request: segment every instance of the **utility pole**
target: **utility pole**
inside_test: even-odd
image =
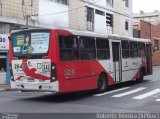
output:
[[[29,21],[30,15],[26,15],[26,26],[27,30],[29,26]]]
[[[2,11],[3,7],[2,9],[3,3],[5,1],[1,0],[0,0],[0,4],[1,10],[1,17],[2,15]]]

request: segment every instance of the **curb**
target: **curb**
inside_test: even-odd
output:
[[[5,90],[4,88],[0,88],[0,92],[2,91],[6,91]]]
[[[11,89],[9,85],[0,85],[0,92],[3,91],[10,91]]]

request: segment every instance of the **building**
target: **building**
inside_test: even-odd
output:
[[[154,12],[146,13],[145,13],[142,11],[141,10],[139,14],[134,14],[134,25],[139,24],[140,21],[142,20],[153,24],[158,23],[160,23],[160,12],[156,10]]]
[[[79,30],[84,30],[108,34],[117,34],[123,36],[132,36],[133,31],[132,24],[132,0],[39,0],[39,15],[38,17],[40,24],[47,24],[44,26],[48,27],[52,27],[55,26],[69,28]]]
[[[32,15],[38,13],[38,4],[37,0],[0,0],[0,84],[9,84],[10,82],[10,76],[8,62],[8,56],[9,44],[8,37],[11,30],[20,29],[26,27],[27,20],[28,18],[28,24],[29,26],[33,26],[37,25],[36,21],[27,15]]]
[[[157,12],[149,13],[142,13],[142,12],[138,15],[139,14],[134,15],[134,24],[133,26],[134,30],[133,31],[134,37],[147,39],[151,39],[153,46],[153,55],[152,59],[153,61],[153,65],[158,66],[156,65],[160,65],[160,59],[159,61],[160,57],[160,22],[159,18],[160,16],[160,12],[156,11]]]
[[[5,83],[9,84],[10,76],[9,69],[8,60],[8,56],[9,44],[8,35],[2,34],[0,34],[0,84],[7,84]]]
[[[133,37],[133,25],[132,27],[133,21],[132,6],[132,0],[114,0],[114,34],[118,34],[122,36],[128,36]]]
[[[37,23],[32,19],[27,16],[30,15],[37,14],[38,12],[38,4],[37,0],[13,0],[15,1],[11,0],[0,0],[0,33],[4,34],[8,34],[11,30],[23,28],[26,26],[26,20],[28,17],[29,21],[29,25],[33,26]]]

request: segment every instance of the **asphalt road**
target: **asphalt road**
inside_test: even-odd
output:
[[[140,83],[133,82],[129,82],[114,86],[110,88],[110,90],[103,94],[99,95],[95,94],[92,92],[85,92],[73,94],[59,95],[55,95],[44,93],[35,93],[12,91],[4,91],[0,92],[0,112],[24,113],[99,113],[97,112],[103,113],[101,112],[108,113],[113,113],[118,112],[123,113],[127,113],[134,112],[132,113],[141,112],[160,112],[160,70],[154,71],[154,75],[146,77],[145,78],[144,82]]]

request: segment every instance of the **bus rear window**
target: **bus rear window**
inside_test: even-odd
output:
[[[35,55],[42,55],[47,54],[49,49],[49,45],[50,33],[48,32],[28,32],[24,33],[17,33],[12,35],[12,40],[13,50],[14,56],[18,56]]]

